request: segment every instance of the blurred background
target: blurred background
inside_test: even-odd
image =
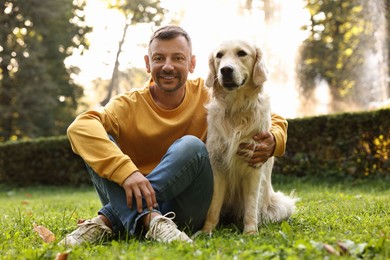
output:
[[[287,118],[295,118],[328,114],[373,110],[390,106],[390,56],[390,0],[196,0],[31,0],[0,0],[0,142],[65,134],[67,127],[80,112],[106,104],[113,95],[135,88],[142,87],[149,77],[144,68],[144,60],[150,35],[159,25],[178,24],[188,31],[193,41],[193,51],[197,58],[197,67],[191,78],[206,77],[208,68],[207,61],[209,53],[219,41],[229,38],[244,38],[252,40],[263,48],[270,76],[265,87],[270,96],[273,111]]]

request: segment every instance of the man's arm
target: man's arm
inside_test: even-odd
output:
[[[67,132],[70,143],[74,152],[82,157],[83,160],[100,176],[115,182],[121,185],[130,174],[138,170],[137,168],[129,157],[123,153],[117,145],[109,139],[108,134],[109,132],[114,138],[117,134],[116,125],[113,119],[111,120],[105,111],[94,111],[92,110],[79,115],[68,128]]]
[[[73,151],[81,156],[88,165],[92,167],[97,174],[103,177],[115,182],[122,186],[126,194],[127,203],[130,208],[136,206],[138,211],[142,211],[142,198],[145,198],[148,208],[151,209],[157,204],[154,190],[150,183],[141,172],[140,173],[129,157],[122,152],[116,144],[109,139],[107,132],[108,128],[115,133],[115,127],[106,117],[105,112],[89,111],[78,116],[74,122],[69,127],[67,132]],[[136,202],[136,205],[133,205],[133,198]]]
[[[254,167],[259,164],[265,162],[272,156],[283,156],[285,152],[286,147],[287,135],[288,122],[282,117],[276,114],[272,114],[272,124],[271,128],[269,132],[261,132],[256,134],[253,138],[257,143],[256,145],[249,145],[245,143],[239,145],[239,149],[237,153],[239,155],[244,155],[248,154],[245,150],[253,150],[253,156],[248,160],[248,164]]]
[[[276,114],[272,114],[272,124],[270,132],[271,132],[275,139],[275,148],[272,154],[274,156],[283,156],[285,152],[286,148],[287,136],[288,123],[286,119]]]

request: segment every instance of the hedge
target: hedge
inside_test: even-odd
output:
[[[40,138],[26,141],[6,142],[0,145],[0,183],[14,184],[24,186],[35,184],[66,185],[78,185],[91,183],[83,162],[81,158],[72,152],[69,141],[66,136],[60,136],[58,137]]]
[[[274,169],[274,174],[303,176],[346,177],[358,178],[377,177],[390,177],[390,162],[389,158],[390,148],[390,109],[385,109],[370,112],[341,114],[289,120],[287,147],[285,155],[280,158],[276,158]],[[90,180],[82,160],[72,152],[69,142],[65,136],[61,136],[23,141],[0,143],[0,183],[20,185],[22,186],[34,184],[67,185],[75,185],[90,184]]]
[[[390,109],[384,109],[375,111],[359,113],[348,113],[290,120],[289,124],[287,146],[286,152],[284,156],[276,159],[274,171],[281,174],[285,174],[301,176],[327,176],[362,178],[371,177],[390,177]]]

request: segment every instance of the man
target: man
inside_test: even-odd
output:
[[[149,43],[148,55],[145,56],[146,69],[151,75],[151,80],[145,88],[120,95],[114,98],[103,108],[86,112],[78,116],[68,129],[68,135],[73,150],[83,158],[103,206],[96,217],[79,225],[78,229],[67,235],[59,244],[74,246],[85,242],[94,243],[104,238],[126,232],[133,235],[144,230],[148,239],[164,242],[170,242],[175,240],[193,242],[182,230],[186,228],[191,232],[201,229],[211,201],[213,189],[213,179],[207,151],[204,144],[207,130],[206,112],[204,105],[209,98],[202,79],[187,80],[188,74],[194,71],[196,63],[195,57],[192,53],[191,39],[183,29],[177,26],[165,26],[154,32]],[[283,118],[273,114],[273,124],[271,132],[260,133],[254,137],[261,147],[247,163],[251,165],[266,160],[272,155],[281,156],[285,150],[287,123]],[[241,149],[253,149],[243,143]]]

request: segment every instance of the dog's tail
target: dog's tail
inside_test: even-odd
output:
[[[271,187],[266,196],[262,197],[264,198],[260,206],[260,211],[259,222],[262,223],[276,222],[280,222],[287,219],[295,212],[296,206],[296,202],[299,201],[299,198],[295,197],[294,192],[293,192],[288,196],[283,193],[279,191],[275,193]]]

